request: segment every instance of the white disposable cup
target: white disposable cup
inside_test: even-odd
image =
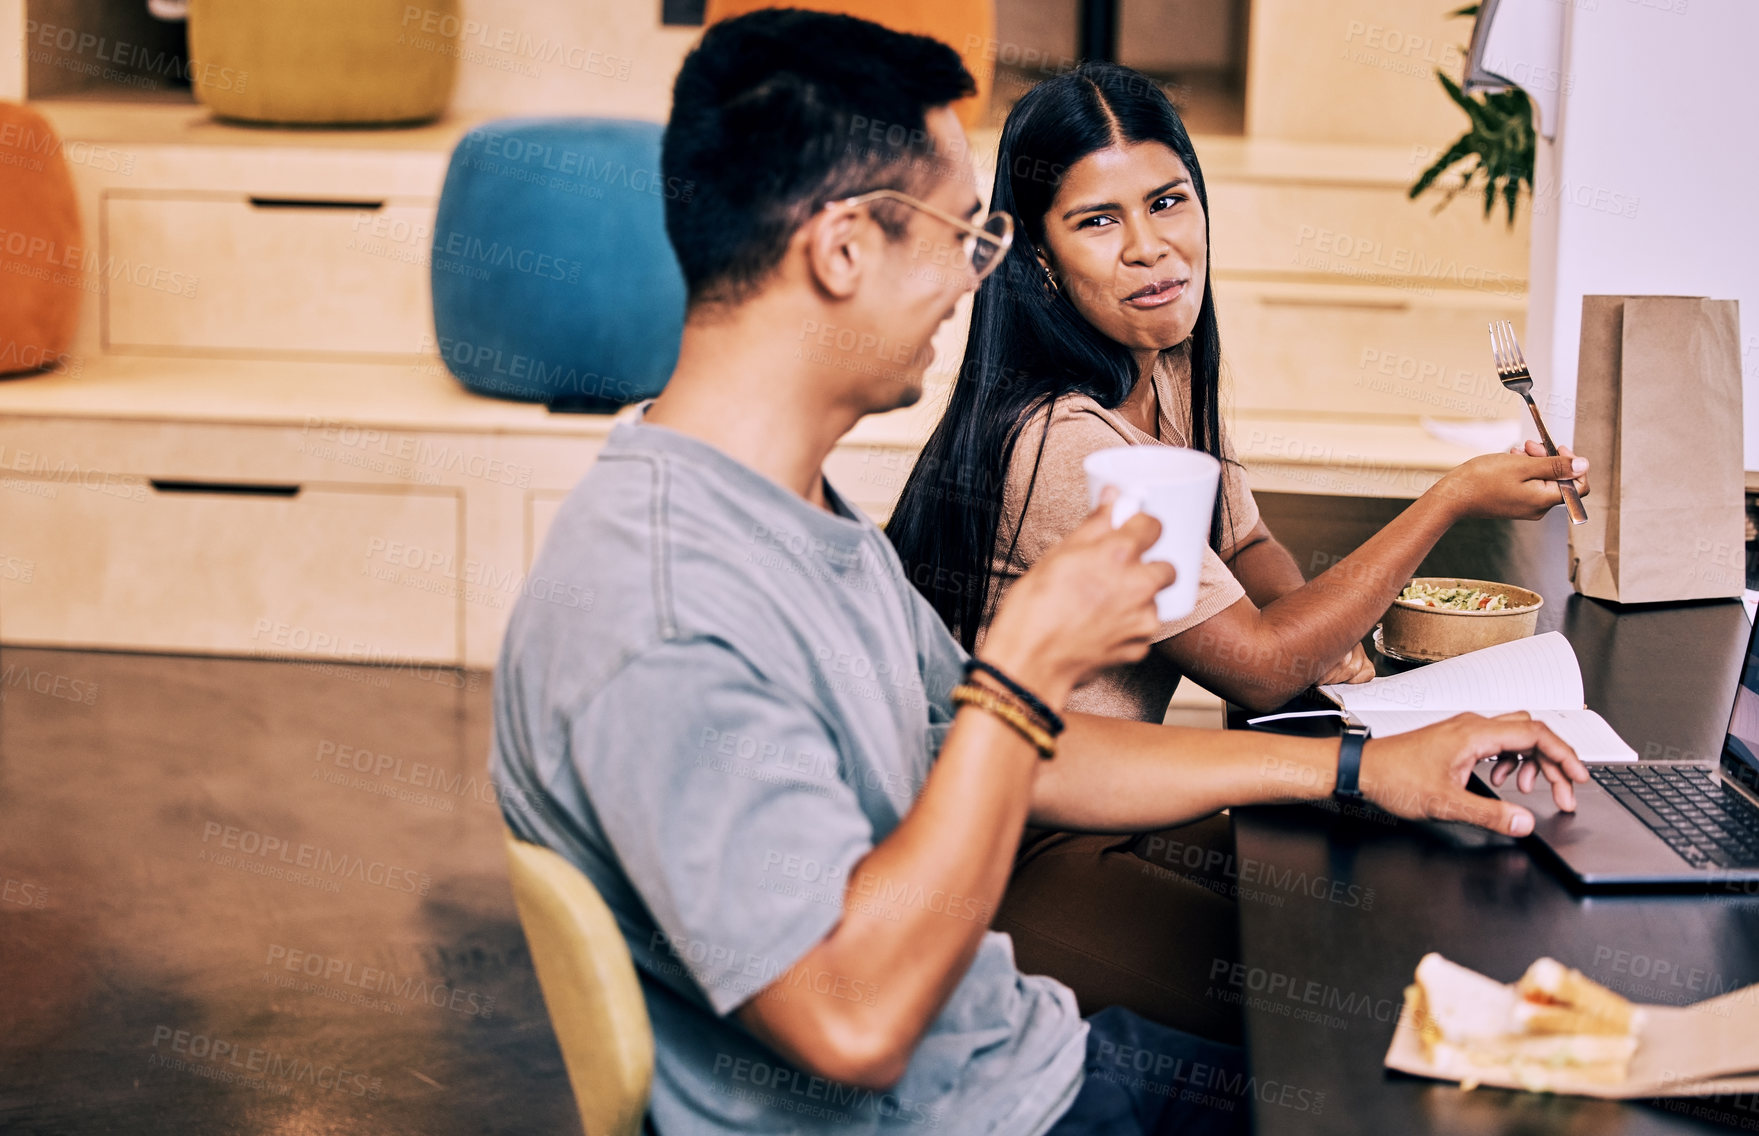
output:
[[[1088,481],[1090,509],[1097,507],[1104,487],[1115,486],[1120,492],[1112,507],[1111,522],[1115,529],[1139,511],[1155,517],[1162,526],[1161,534],[1142,559],[1172,563],[1178,572],[1174,583],[1155,594],[1157,613],[1162,623],[1182,618],[1194,611],[1222,465],[1207,453],[1182,447],[1145,444],[1113,447],[1088,455],[1083,462]]]

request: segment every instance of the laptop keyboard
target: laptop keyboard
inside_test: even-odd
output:
[[[1735,791],[1713,780],[1710,768],[1693,766],[1635,764],[1623,765],[1590,765],[1592,778],[1640,818],[1694,867],[1759,867],[1759,811]]]

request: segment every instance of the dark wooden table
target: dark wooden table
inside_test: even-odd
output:
[[[1759,981],[1759,898],[1736,890],[1707,895],[1583,896],[1515,841],[1459,826],[1358,818],[1307,806],[1235,810],[1236,856],[1241,885],[1242,967],[1211,978],[1245,1003],[1256,1131],[1264,1134],[1591,1133],[1602,1136],[1759,1129],[1759,1100],[1752,1096],[1628,1104],[1483,1089],[1471,1091],[1386,1071],[1382,1065],[1406,987],[1422,954],[1432,950],[1501,980],[1512,981],[1538,956],[1550,955],[1639,1001],[1681,1005]],[[1583,667],[1587,701],[1645,758],[1717,755],[1749,630],[1738,601],[1624,608],[1573,595],[1566,579],[1565,520],[1559,511],[1542,524],[1491,527],[1453,549],[1455,571],[1529,586],[1546,596],[1539,631],[1560,630],[1570,639]]]

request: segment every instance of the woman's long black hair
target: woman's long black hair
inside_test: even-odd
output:
[[[1106,408],[1117,407],[1139,379],[1132,351],[1095,329],[1061,292],[1051,289],[1033,251],[1043,245],[1045,217],[1067,170],[1090,154],[1110,147],[1148,141],[1164,142],[1184,163],[1204,213],[1207,246],[1209,213],[1204,179],[1192,143],[1176,110],[1150,78],[1117,64],[1090,63],[1034,86],[1014,107],[1002,132],[991,209],[1013,213],[1017,236],[1004,261],[975,295],[966,352],[948,407],[911,472],[886,530],[911,579],[969,651],[998,591],[989,573],[998,538],[1007,472],[1024,427],[1037,411],[1070,392],[1087,395]],[[1221,347],[1207,266],[1201,306],[1189,345],[1191,384],[1189,445],[1224,460],[1218,398]],[[1221,550],[1224,493],[1218,493],[1209,544]],[[1039,469],[1036,458],[1025,502],[1008,538],[1011,557]],[[1036,439],[1040,460],[1046,435]]]

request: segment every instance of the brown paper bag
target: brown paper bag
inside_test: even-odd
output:
[[[1574,449],[1592,462],[1586,524],[1571,527],[1571,578],[1577,593],[1624,604],[1741,596],[1745,579],[1742,378],[1737,301],[1691,297],[1590,295],[1583,298]]]

